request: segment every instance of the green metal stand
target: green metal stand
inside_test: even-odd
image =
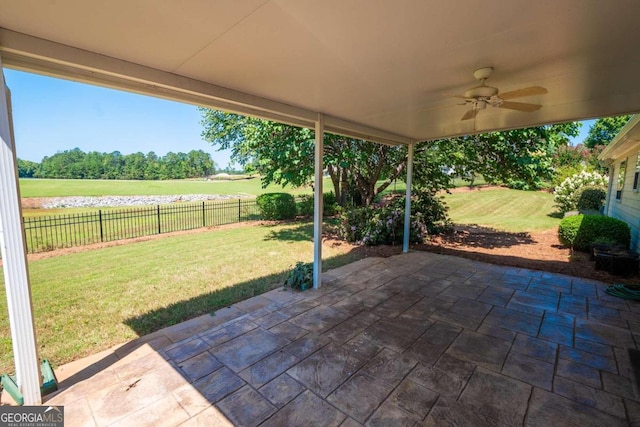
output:
[[[41,364],[41,372],[43,380],[41,388],[41,393],[43,396],[51,393],[58,389],[58,383],[50,363],[46,358]],[[9,375],[3,374],[0,381],[2,386],[12,397],[17,404],[21,406],[24,404],[24,399],[15,381],[15,378]]]

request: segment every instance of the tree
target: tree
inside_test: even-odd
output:
[[[123,179],[134,180],[143,180],[145,176],[146,164],[147,160],[145,156],[142,152],[137,152],[125,156],[124,166],[123,171]]]
[[[261,175],[263,186],[273,183],[284,185],[300,186],[311,184],[314,173],[314,133],[311,129],[300,128],[254,118],[202,108],[203,138],[219,149],[229,149],[232,153],[232,159],[242,165],[246,173],[257,173]],[[327,133],[324,141],[325,151],[323,161],[332,182],[337,200],[342,204],[349,200],[368,205],[405,170],[406,147],[390,147]]]
[[[576,122],[480,134],[476,136],[467,136],[436,141],[437,150],[441,152],[440,159],[441,164],[452,168],[458,172],[463,172],[462,177],[470,177],[474,175],[481,175],[489,182],[502,182],[514,188],[527,189],[538,189],[544,181],[549,180],[553,173],[553,156],[559,148],[568,145],[570,137],[577,136],[581,124]]]
[[[143,175],[143,179],[148,180],[155,180],[159,179],[159,158],[155,152],[151,151],[145,156],[146,164]]]
[[[39,168],[39,164],[35,162],[24,160],[18,158],[17,160],[18,170],[18,174],[20,178],[31,178],[35,177],[37,173]]]
[[[188,166],[188,170],[187,177],[201,177],[211,175],[215,173],[215,168],[216,166],[210,155],[201,150],[193,150],[186,154],[188,155],[186,161]]]
[[[471,174],[480,174],[494,181],[519,180],[532,187],[539,185],[540,179],[550,176],[551,166],[549,158],[560,144],[567,144],[569,136],[577,135],[578,124],[565,124],[502,132],[494,132],[476,136],[426,142],[416,145],[414,181],[417,187],[433,192],[451,186],[451,177],[443,171],[446,166]],[[203,138],[219,149],[231,150],[233,160],[241,164],[247,172],[260,173],[264,187],[271,183],[298,186],[309,184],[313,178],[314,138],[313,131],[254,118],[202,108]],[[349,199],[365,205],[369,204],[396,179],[404,177],[407,154],[406,147],[391,147],[331,134],[325,134],[323,162],[332,181],[337,200],[342,204]]]
[[[584,141],[584,145],[591,149],[593,149],[599,146],[605,146],[609,144],[620,130],[621,130],[631,117],[631,115],[622,115],[620,116],[608,117],[597,119],[590,128],[587,136]]]
[[[21,176],[31,176],[39,178],[101,179],[126,179],[135,180],[174,179],[203,177],[214,172],[215,164],[210,155],[201,150],[193,150],[189,153],[168,153],[163,157],[158,157],[153,151],[146,155],[140,152],[124,155],[117,151],[110,153],[89,152],[84,154],[80,149],[76,149],[59,152],[50,157],[45,157],[40,165],[30,162],[19,161],[22,166]]]

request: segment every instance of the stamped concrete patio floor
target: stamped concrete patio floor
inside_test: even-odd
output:
[[[426,425],[431,426],[599,426],[640,425],[640,394],[637,380],[640,304],[607,296],[601,283],[544,272],[497,266],[455,257],[417,252],[386,258],[368,258],[323,274],[323,288],[302,293],[275,290],[222,310],[158,332],[58,370],[62,389],[45,403],[65,406],[66,425],[185,426],[241,425],[288,426]]]

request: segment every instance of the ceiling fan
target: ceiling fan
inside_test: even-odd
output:
[[[486,109],[487,104],[493,107],[515,110],[526,112],[538,111],[543,105],[508,101],[511,99],[545,94],[548,93],[547,89],[539,86],[533,86],[503,93],[499,93],[498,88],[486,85],[486,81],[491,75],[493,71],[493,67],[485,67],[475,70],[473,74],[476,79],[480,81],[480,85],[467,90],[463,95],[448,95],[453,97],[462,99],[465,101],[463,105],[471,105],[471,109],[465,113],[461,120],[465,120],[474,119],[479,111]]]

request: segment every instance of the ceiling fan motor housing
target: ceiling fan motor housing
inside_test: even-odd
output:
[[[489,98],[498,94],[498,89],[494,87],[483,85],[481,85],[470,89],[466,91],[464,96],[467,98]]]

